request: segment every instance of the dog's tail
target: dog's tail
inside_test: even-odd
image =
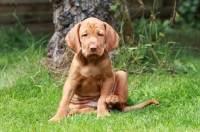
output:
[[[149,100],[145,102],[142,102],[142,103],[132,106],[125,106],[123,110],[121,111],[126,111],[135,110],[146,107],[147,106],[152,104],[159,105],[159,102],[156,100]]]

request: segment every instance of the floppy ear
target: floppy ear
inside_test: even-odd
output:
[[[108,52],[109,52],[114,49],[118,47],[119,39],[119,37],[116,31],[108,24],[104,22],[104,23],[106,30],[106,37],[105,35],[106,39],[106,48]]]
[[[69,48],[72,49],[76,54],[80,49],[79,33],[80,23],[79,23],[75,25],[68,33],[65,39]]]

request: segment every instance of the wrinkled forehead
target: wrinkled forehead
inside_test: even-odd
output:
[[[95,19],[91,19],[93,20],[88,21],[90,20],[84,21],[82,22],[79,30],[80,35],[81,33],[91,31],[92,32],[101,30],[100,31],[106,32],[105,31],[105,26],[103,22]]]

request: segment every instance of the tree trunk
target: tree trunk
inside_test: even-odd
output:
[[[65,41],[65,37],[71,28],[75,26],[75,24],[76,24],[89,17],[94,17],[98,18],[103,21],[105,21],[115,28],[118,32],[119,30],[119,26],[120,26],[117,19],[121,15],[125,15],[115,11],[112,11],[110,7],[116,4],[116,0],[53,0],[53,10],[54,8],[53,22],[55,25],[55,31],[49,42],[47,46],[47,57],[45,60],[45,66],[47,66],[52,76],[64,75],[64,77],[67,73],[70,65],[70,63],[73,57],[73,53],[67,46]],[[125,8],[121,8],[122,10]],[[130,18],[128,14],[127,16]]]

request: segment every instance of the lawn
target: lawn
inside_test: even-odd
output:
[[[200,60],[194,51],[181,51],[176,58],[177,71],[178,73],[174,76],[165,70],[161,70],[151,73],[129,74],[129,89],[128,104],[133,105],[149,99],[156,99],[161,103],[158,106],[152,105],[143,109],[126,112],[120,112],[116,110],[111,110],[111,116],[107,117],[103,117],[97,120],[95,112],[81,115],[75,115],[58,123],[48,123],[48,121],[56,112],[62,93],[62,88],[65,78],[55,79],[51,78],[47,69],[44,68],[42,64],[42,60],[45,56],[45,47],[38,44],[43,43],[44,46],[46,42],[44,39],[37,41],[28,40],[36,45],[21,50],[11,47],[12,50],[4,47],[0,53],[0,125],[0,132],[59,132],[131,132],[191,132],[195,132],[200,130],[200,65]]]

